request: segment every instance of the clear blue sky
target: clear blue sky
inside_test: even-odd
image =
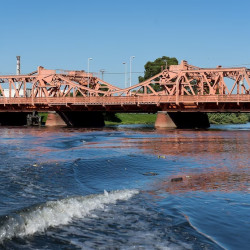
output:
[[[129,57],[134,55],[133,72],[144,72],[144,64],[162,56],[176,57],[180,61],[184,59],[191,64],[203,67],[214,67],[218,65],[229,66],[246,64],[250,67],[250,0],[227,1],[221,0],[211,0],[207,1],[199,0],[180,0],[176,1],[160,0],[155,1],[149,0],[94,0],[90,1],[82,0],[45,0],[41,1],[29,0],[1,0],[0,5],[0,74],[15,73],[16,61],[16,55],[21,55],[22,73],[27,73],[35,70],[39,65],[53,69],[66,69],[87,70],[87,58],[92,57],[90,71],[97,72],[101,69],[105,69],[106,73],[124,73],[124,66],[122,62],[127,62],[129,67]],[[103,79],[119,86],[124,84],[124,75],[105,74]],[[133,74],[133,83],[137,82],[138,74]]]

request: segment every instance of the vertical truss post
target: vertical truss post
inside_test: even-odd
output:
[[[180,78],[178,75],[176,82],[176,105],[179,105],[179,98],[180,84]]]

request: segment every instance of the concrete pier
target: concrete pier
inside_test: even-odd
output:
[[[157,117],[155,124],[156,129],[157,128],[208,128],[211,126],[210,125],[207,114],[202,112],[158,112]]]
[[[49,126],[67,126],[67,125],[64,120],[63,120],[59,114],[54,111],[55,112],[48,112],[48,114],[46,122],[46,124],[44,125]]]
[[[156,122],[155,123],[155,127],[158,128],[175,128],[177,127],[175,123],[174,123],[172,119],[168,114],[167,112],[163,111],[159,111],[157,114]]]
[[[78,127],[101,127],[105,126],[104,119],[102,112],[91,112],[71,111],[59,111],[55,112],[50,112],[48,115],[47,121],[46,122],[46,126],[59,126]]]

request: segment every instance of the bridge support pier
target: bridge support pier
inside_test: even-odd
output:
[[[158,128],[206,128],[210,127],[210,125],[207,114],[202,112],[171,112],[159,111],[157,115],[157,118],[155,123],[155,127]]]
[[[50,112],[48,115],[47,121],[46,122],[46,126],[59,126],[78,127],[101,127],[105,126],[104,119],[102,112],[95,112],[69,111],[59,111],[55,112]]]
[[[178,127],[176,125],[171,118],[167,112],[163,111],[159,111],[157,114],[156,122],[155,123],[155,127],[158,128],[174,128]]]
[[[64,121],[59,114],[54,111],[50,112],[48,112],[48,114],[46,122],[46,124],[44,125],[49,126],[67,126],[67,125]]]

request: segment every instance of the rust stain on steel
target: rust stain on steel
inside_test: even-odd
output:
[[[26,75],[6,75],[0,76],[0,111],[13,110],[39,110],[43,111],[50,110],[69,110],[100,111],[139,112],[173,111],[204,112],[233,112],[237,111],[242,112],[250,112],[250,70],[244,67],[234,68],[223,68],[219,66],[216,68],[201,68],[190,65],[185,61],[182,61],[180,65],[173,65],[151,78],[143,82],[124,89],[119,88],[108,83],[90,73],[83,71],[60,71],[45,69],[40,66],[38,70]],[[226,79],[231,79],[230,85]],[[157,84],[157,89],[152,86]]]

